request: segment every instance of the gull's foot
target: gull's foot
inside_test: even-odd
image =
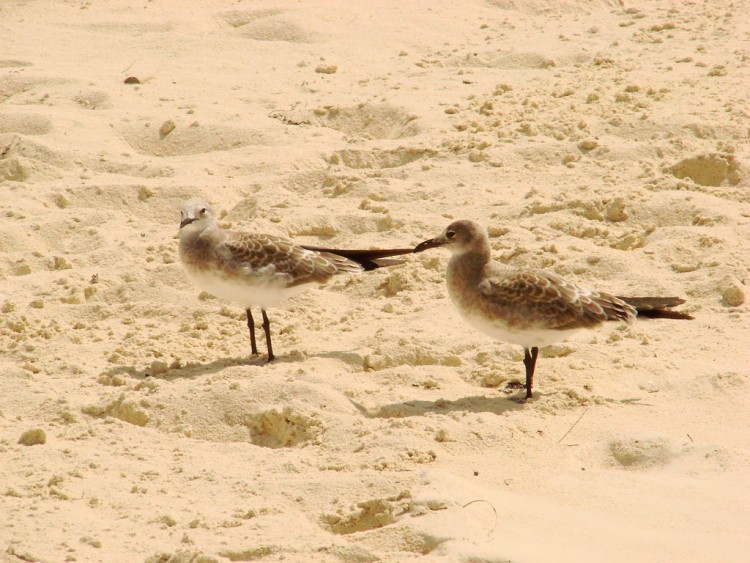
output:
[[[267,359],[257,353],[252,355],[248,358],[247,363],[248,365],[263,366],[268,363]]]
[[[511,400],[518,403],[523,404],[527,402],[527,400],[531,398],[528,394],[525,383],[515,379],[513,379],[506,383],[504,390],[505,394],[510,394],[520,390],[524,392],[524,396],[511,397]]]

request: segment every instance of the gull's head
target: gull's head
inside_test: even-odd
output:
[[[202,230],[214,222],[214,217],[213,212],[209,204],[204,200],[200,198],[192,198],[184,203],[181,210],[181,215],[180,230],[193,223],[199,230]]]
[[[474,250],[484,250],[489,248],[489,239],[486,231],[482,226],[475,222],[468,220],[460,220],[452,223],[438,236],[432,239],[426,240],[415,247],[414,252],[421,252],[428,249],[446,246],[454,254],[462,254]]]

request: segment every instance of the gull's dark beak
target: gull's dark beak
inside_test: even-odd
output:
[[[185,226],[195,221],[196,220],[195,218],[187,217],[183,219],[182,220],[180,224],[180,229],[181,229]]]
[[[442,246],[446,244],[446,241],[441,237],[434,238],[424,241],[416,246],[414,249],[415,253],[421,252],[431,248],[434,248]]]

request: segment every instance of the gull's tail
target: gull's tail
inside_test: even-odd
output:
[[[362,250],[340,249],[326,248],[314,246],[301,245],[304,249],[341,256],[361,265],[364,270],[368,271],[383,267],[396,265],[404,263],[406,260],[394,259],[389,259],[390,257],[408,254],[412,254],[415,249],[380,249]]]
[[[621,297],[617,297],[632,306],[636,309],[639,318],[662,318],[686,320],[691,320],[695,318],[688,314],[677,311],[673,311],[672,308],[685,303],[685,300],[677,297]]]

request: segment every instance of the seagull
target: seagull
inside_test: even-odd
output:
[[[453,253],[447,267],[446,278],[449,295],[462,318],[472,327],[496,339],[523,347],[526,378],[524,400],[532,398],[532,385],[539,348],[564,340],[583,328],[593,328],[607,321],[619,321],[631,323],[638,317],[679,319],[690,320],[692,316],[670,309],[685,302],[678,297],[617,297],[608,293],[584,289],[551,272],[545,271],[518,271],[491,259],[491,249],[487,230],[477,223],[466,219],[452,222],[439,236],[420,243],[413,251],[421,252],[431,248],[446,247]]]
[[[286,239],[271,235],[232,231],[221,228],[217,223],[213,210],[205,200],[194,197],[183,204],[179,235],[179,256],[185,272],[196,286],[214,296],[241,304],[246,310],[252,355],[258,355],[252,306],[260,306],[266,342],[268,363],[274,360],[269,319],[266,310],[283,300],[325,283],[340,274],[354,274],[404,262],[388,257],[413,253],[413,249],[350,250],[298,245]]]

